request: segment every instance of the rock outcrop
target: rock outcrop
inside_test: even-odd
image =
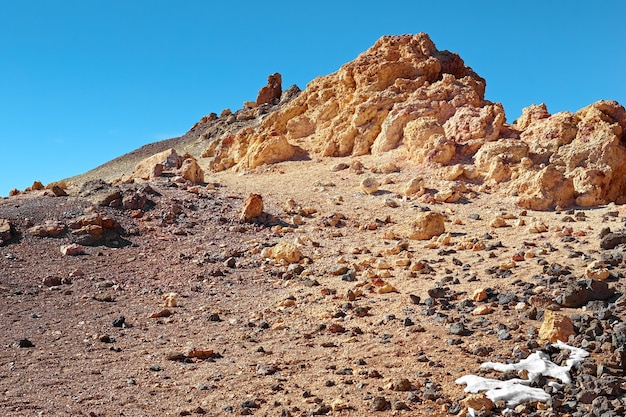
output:
[[[485,81],[466,65],[458,55],[447,51],[438,51],[428,35],[421,33],[416,35],[385,36],[367,51],[332,74],[314,79],[300,95],[283,108],[268,115],[258,128],[223,139],[219,145],[221,152],[214,157],[212,168],[218,170],[235,166],[245,169],[292,158],[294,154],[292,146],[300,148],[310,155],[333,156],[359,155],[384,152],[399,147],[405,140],[405,128],[409,122],[428,117],[444,131],[449,132],[444,141],[453,144],[458,142],[459,146],[470,146],[478,136],[488,141],[497,138],[505,120],[502,106],[484,101]],[[452,125],[446,127],[445,123],[461,109]],[[425,137],[425,141],[436,141],[440,138]],[[435,161],[443,158],[431,155]]]
[[[512,127],[525,127],[519,133],[519,139],[501,139],[494,143],[499,149],[489,155],[491,162],[483,164],[481,155],[486,148],[482,147],[475,157],[477,168],[485,174],[485,180],[493,185],[505,182],[510,191],[519,195],[519,205],[525,208],[540,210],[576,205],[585,207],[606,204],[610,202],[625,203],[626,181],[626,110],[615,101],[599,101],[574,113],[563,112],[548,116],[545,106],[538,111],[537,106],[526,109],[520,119]]]
[[[282,93],[282,76],[278,72],[268,76],[268,81],[267,85],[260,89],[257,96],[256,103],[257,106],[265,104],[274,104],[280,100]]]
[[[301,94],[261,120],[258,126],[251,126],[212,142],[206,156],[211,156],[210,168],[216,171],[233,168],[241,170],[292,159],[298,155],[323,156],[375,155],[396,149],[403,149],[409,162],[434,168],[455,164],[454,179],[481,183],[485,191],[498,189],[518,198],[520,207],[539,210],[575,205],[590,206],[626,201],[626,110],[615,101],[599,101],[574,113],[564,112],[551,115],[545,105],[531,105],[512,125],[507,125],[502,105],[484,100],[486,83],[454,53],[439,50],[425,33],[414,35],[384,36],[369,49],[334,73],[314,79]],[[271,75],[268,84],[261,92],[268,91],[273,82]]]

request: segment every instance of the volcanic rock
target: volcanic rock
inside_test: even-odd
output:
[[[120,189],[108,183],[101,179],[87,181],[82,184],[77,194],[80,197],[85,199],[95,205],[100,206],[120,206],[122,199],[122,194]]]
[[[278,261],[284,261],[290,264],[299,262],[303,256],[301,252],[298,247],[294,244],[286,241],[281,241],[275,246],[271,249],[271,257]]]
[[[239,217],[240,221],[245,222],[249,222],[259,216],[263,213],[264,207],[262,196],[258,194],[250,194],[245,200]]]
[[[588,279],[568,285],[564,290],[562,294],[556,299],[557,303],[565,307],[580,307],[593,300],[606,300],[615,295],[615,290],[610,287],[606,281],[601,281],[592,279]]]
[[[204,183],[204,172],[194,157],[190,155],[184,155],[186,156],[182,163],[180,167],[180,175],[188,181],[194,184]]]
[[[69,245],[64,245],[60,247],[60,250],[63,256],[73,256],[80,255],[85,253],[85,249],[83,246],[76,244],[67,244]]]
[[[626,243],[626,232],[618,232],[612,233],[610,232],[601,238],[600,245],[600,249],[613,249],[619,245]]]
[[[304,149],[306,153],[327,156],[342,156],[384,152],[398,147],[403,143],[405,126],[411,121],[423,117],[434,117],[441,126],[455,113],[456,109],[464,106],[481,107],[490,103],[483,102],[485,81],[466,66],[458,55],[445,51],[438,51],[428,35],[421,33],[417,35],[385,36],[367,51],[335,73],[313,80],[302,93],[282,109],[268,115],[258,128],[236,136],[222,139],[211,169],[223,169],[237,164],[239,168],[253,168],[259,164],[276,162],[293,157],[293,152],[282,152],[269,159],[267,154],[261,158],[254,155],[264,150],[260,145],[274,137],[280,138],[280,149],[289,149],[292,143]],[[467,126],[487,126],[490,122],[476,123],[474,119],[493,120],[493,110],[469,111],[461,118]],[[485,132],[495,135],[504,116],[503,113],[491,128],[482,127]],[[462,142],[474,136],[467,134],[457,139]],[[432,159],[437,161],[446,159],[433,153]],[[458,138],[446,138],[452,143]]]
[[[12,238],[12,225],[10,221],[6,219],[0,219],[0,246],[4,244],[4,243]]]
[[[444,216],[440,213],[432,212],[426,212],[418,214],[414,222],[412,223],[410,233],[408,237],[411,239],[420,240],[427,240],[435,236],[439,236],[445,232]]]
[[[560,341],[567,342],[569,337],[576,334],[573,327],[573,324],[570,318],[562,314],[549,310],[544,311],[544,319],[538,335],[539,339],[547,340],[554,343],[560,340]]]
[[[170,148],[170,149],[160,152],[143,160],[136,165],[134,170],[133,177],[146,180],[161,176],[164,170],[178,169],[179,165],[179,157],[174,149]]]
[[[60,235],[65,232],[66,228],[65,224],[58,221],[48,220],[44,224],[31,227],[29,230],[30,233],[35,236],[46,237],[55,237]]]
[[[282,77],[280,73],[275,73],[268,76],[268,80],[267,85],[260,89],[257,96],[256,103],[257,106],[264,104],[269,104],[277,102],[281,98],[282,90]]]

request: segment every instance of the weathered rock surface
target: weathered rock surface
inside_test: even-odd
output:
[[[6,219],[0,219],[0,245],[2,245],[7,241],[11,239],[12,235],[12,225],[10,221]]]
[[[215,156],[213,170],[236,165],[242,169],[257,167],[251,161],[262,162],[252,154],[259,152],[259,145],[270,138],[278,136],[288,144],[302,148],[309,154],[328,156],[362,155],[368,153],[378,153],[397,148],[403,143],[405,125],[421,117],[433,117],[441,126],[454,115],[457,108],[468,106],[458,118],[463,125],[458,128],[447,127],[452,136],[445,139],[451,142],[465,143],[482,134],[496,137],[505,118],[501,107],[484,101],[485,81],[466,66],[457,54],[438,50],[426,34],[385,36],[367,51],[335,73],[314,79],[302,93],[285,107],[267,116],[258,128],[246,135],[223,139],[220,146],[224,152]],[[263,158],[262,163],[277,162],[293,157],[288,153],[283,153],[268,162]],[[466,132],[463,126],[478,126],[476,132]],[[229,159],[233,162],[224,165],[220,161]]]
[[[419,213],[411,226],[411,229],[408,236],[410,239],[421,240],[427,240],[435,236],[439,236],[445,232],[444,216],[440,213],[432,212],[428,212],[424,213]]]
[[[254,219],[258,217],[263,213],[264,207],[262,196],[258,194],[250,194],[246,199],[243,204],[241,212],[239,216],[240,221],[245,222],[249,222]]]
[[[281,99],[282,89],[282,76],[278,72],[268,76],[268,84],[259,90],[256,101],[256,105],[268,104],[276,102]]]
[[[177,173],[186,180],[194,184],[204,183],[204,172],[193,155],[187,153],[183,155],[178,155],[175,149],[171,148],[144,159],[136,165],[132,177],[137,179],[148,180],[161,176],[164,172]]]
[[[624,203],[626,190],[626,110],[615,101],[599,101],[574,113],[564,112],[550,115],[545,105],[532,105],[511,125],[507,125],[502,105],[484,100],[486,82],[453,53],[439,50],[426,34],[382,37],[368,50],[332,74],[316,78],[293,100],[269,114],[256,125],[213,140],[204,155],[211,158],[210,166],[215,172],[231,168],[243,170],[305,156],[340,156],[372,154],[377,155],[400,148],[414,164],[436,167],[458,165],[454,179],[481,181],[487,189],[499,188],[518,197],[520,207],[539,210],[576,205],[588,207],[613,202]],[[278,92],[266,94],[276,102]]]
[[[567,342],[570,336],[574,336],[576,334],[571,320],[568,316],[549,310],[545,310],[543,322],[539,330],[539,338],[543,340],[547,340],[554,343],[558,341]]]

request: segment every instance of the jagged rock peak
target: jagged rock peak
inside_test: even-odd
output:
[[[314,79],[300,95],[283,107],[267,116],[258,127],[243,129],[233,136],[222,138],[220,143],[212,145],[214,158],[210,167],[217,171],[230,168],[247,169],[292,158],[301,153],[320,156],[343,156],[385,152],[403,145],[420,149],[413,157],[418,161],[434,160],[448,164],[447,156],[453,156],[449,151],[441,155],[436,149],[443,136],[421,137],[410,123],[425,124],[425,117],[447,134],[443,147],[454,148],[454,143],[467,144],[475,151],[472,141],[478,138],[490,140],[497,138],[505,119],[502,107],[484,100],[485,80],[464,64],[463,60],[455,53],[437,50],[428,35],[421,33],[415,35],[383,36],[369,49],[334,73]],[[467,132],[470,125],[478,128],[473,132]],[[454,122],[445,124],[456,115]]]

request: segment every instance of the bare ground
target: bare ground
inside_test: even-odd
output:
[[[599,248],[599,232],[606,227],[620,231],[624,222],[624,208],[616,206],[558,212],[522,212],[508,197],[480,192],[458,203],[429,203],[401,196],[405,184],[414,176],[424,176],[431,189],[441,184],[427,172],[397,161],[401,172],[375,175],[372,170],[388,161],[366,157],[282,163],[242,174],[227,172],[207,177],[208,187],[195,188],[163,178],[150,184],[160,195],[149,196],[155,206],[141,211],[96,207],[119,221],[126,247],[90,246],[82,256],[63,256],[58,248],[72,240],[71,232],[52,239],[32,236],[26,226],[52,220],[67,221],[89,211],[90,204],[76,197],[49,197],[36,192],[0,200],[0,216],[14,224],[14,238],[0,248],[0,411],[10,416],[117,416],[242,415],[277,416],[448,415],[458,413],[458,401],[466,395],[454,379],[469,373],[478,374],[482,361],[518,361],[514,353],[546,347],[537,337],[543,310],[529,304],[529,295],[544,293],[551,299],[568,285],[564,276],[551,277],[545,270],[552,264],[570,268],[573,277],[583,280],[588,263],[606,253]],[[444,212],[451,241],[447,244],[402,239],[402,233],[419,211],[428,210]],[[615,368],[614,347],[579,329],[573,344],[587,346],[592,354],[588,362]],[[278,264],[260,254],[280,241],[297,242],[304,256],[298,267]],[[241,224],[237,219],[243,199],[251,192],[262,194],[268,218],[257,224]],[[359,182],[369,174],[383,183],[380,191],[370,196],[359,190]],[[623,293],[624,262],[611,267],[610,286]],[[606,304],[560,309],[569,316],[594,315]],[[525,415],[568,414],[557,409],[531,403]],[[365,166],[362,175],[351,169],[332,171],[337,163],[351,164],[357,159]],[[289,198],[303,210],[302,221],[282,208]],[[488,300],[469,303],[475,289],[488,288]],[[178,306],[164,307],[163,294],[178,293]],[[496,228],[489,225],[496,215],[504,215],[508,226]],[[492,307],[492,313],[480,316],[471,314],[476,306]],[[61,277],[62,285],[43,286],[46,277]],[[214,353],[201,358],[189,354],[190,347]],[[452,326],[463,322],[468,332],[452,335]],[[466,249],[469,241],[487,243],[485,249]],[[517,253],[532,252],[537,255],[510,263]],[[390,403],[380,411],[373,411],[380,396]],[[380,294],[382,284],[389,283],[398,291]],[[547,225],[547,232],[530,231],[537,222]],[[625,320],[623,309],[614,310],[613,319]],[[346,270],[355,270],[354,281],[345,277]],[[150,318],[168,308],[170,316]],[[592,408],[579,400],[578,411]],[[612,331],[607,320],[600,322],[608,333]],[[411,383],[400,389],[402,378]]]

